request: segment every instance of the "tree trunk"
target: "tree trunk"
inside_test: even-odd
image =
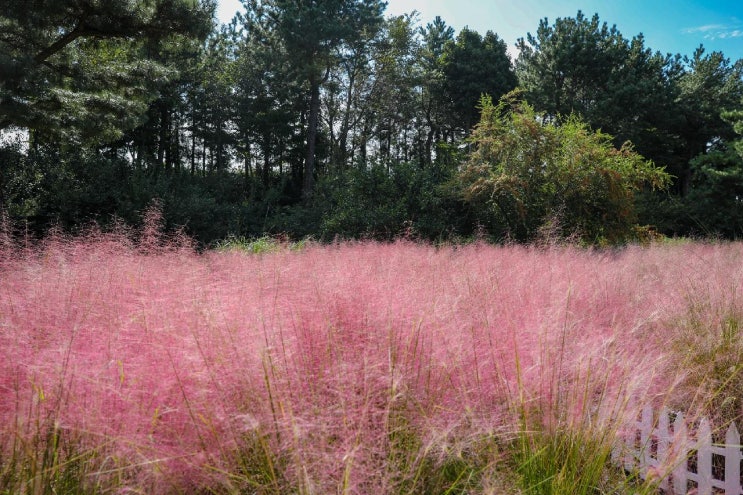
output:
[[[221,171],[225,169],[224,150],[224,138],[223,134],[222,123],[218,122],[216,127],[217,131],[216,135],[217,139],[217,147],[216,158],[214,167],[217,171]]]
[[[250,189],[251,184],[255,181],[251,180],[252,176],[251,155],[248,147],[244,155],[244,164],[243,189],[244,197],[248,197],[252,196]]]
[[[176,124],[172,131],[174,135],[171,140],[171,145],[170,149],[171,151],[168,156],[170,163],[170,167],[177,172],[180,172],[181,168],[181,161],[180,138],[180,128]]]
[[[356,71],[350,71],[349,78],[348,88],[346,96],[345,111],[342,122],[336,156],[336,164],[340,166],[343,171],[347,168],[348,154],[347,143],[348,145],[348,136],[350,129],[350,120],[353,102],[353,92],[355,81]]]
[[[194,132],[192,131],[191,137],[192,143],[191,141],[190,172],[191,176],[194,176],[196,171],[196,137]],[[195,123],[194,128],[195,130]]]
[[[271,147],[271,135],[268,133],[264,135],[263,151],[263,155],[264,161],[262,169],[261,182],[265,189],[268,189],[270,179],[271,163],[271,157],[270,153]]]
[[[320,106],[320,83],[312,81],[311,84],[311,91],[310,110],[308,119],[307,140],[303,182],[302,195],[304,199],[308,199],[312,197],[314,183],[315,155]]]
[[[167,103],[161,100],[158,104],[159,105],[160,115],[159,139],[157,157],[157,168],[163,167],[166,169],[168,164],[166,160],[167,156],[166,154],[170,144],[170,120],[169,109]]]

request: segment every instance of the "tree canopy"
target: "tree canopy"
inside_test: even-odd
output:
[[[491,31],[455,30],[441,17],[422,21],[417,13],[386,17],[382,0],[242,0],[243,9],[228,26],[214,21],[215,0],[8,0],[0,16],[0,209],[30,232],[41,234],[52,225],[75,229],[91,220],[135,222],[153,199],[157,199],[170,226],[182,226],[204,244],[229,236],[354,237],[389,239],[402,235],[434,240],[457,240],[473,238],[533,240],[547,231],[587,243],[627,243],[638,230],[674,235],[743,236],[740,203],[743,193],[743,62],[700,48],[691,54],[662,54],[647,46],[642,33],[627,37],[594,14],[544,20],[517,42],[518,57],[510,59],[496,19]]]
[[[171,76],[176,69],[159,63],[153,56],[166,43],[182,43],[191,38],[204,39],[210,33],[215,5],[214,0],[159,0],[155,1],[91,0],[10,0],[0,14],[0,130],[13,126],[47,132],[54,132],[86,138],[101,136],[105,140],[117,135],[124,121],[131,126],[157,89],[155,85]]]

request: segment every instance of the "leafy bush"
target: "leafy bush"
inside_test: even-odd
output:
[[[521,241],[534,241],[545,227],[552,231],[557,228],[562,238],[577,236],[588,244],[620,243],[632,239],[636,222],[635,195],[645,184],[654,188],[665,188],[669,182],[669,176],[634,152],[629,143],[617,151],[612,144],[611,137],[598,131],[592,131],[578,117],[572,117],[562,124],[555,124],[549,116],[538,114],[515,93],[509,93],[495,106],[487,95],[481,101],[481,120],[471,136],[476,147],[458,178],[459,187],[464,198],[474,206],[489,213],[492,220],[491,228],[499,229],[506,236]]]

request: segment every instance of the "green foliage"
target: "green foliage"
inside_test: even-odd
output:
[[[384,239],[391,239],[404,234],[406,215],[400,200],[405,198],[397,192],[395,182],[383,167],[377,166],[367,170],[352,170],[336,179],[338,183],[333,185],[333,208],[323,221],[322,236],[331,239],[336,236],[343,238],[351,238],[358,235]]]
[[[679,191],[682,196],[690,193],[693,186],[694,166],[692,160],[710,151],[715,151],[720,144],[724,145],[737,137],[732,124],[723,118],[723,114],[743,109],[743,60],[733,63],[720,52],[705,54],[705,50],[700,46],[690,59],[686,57],[685,62],[688,68],[678,79],[679,92],[676,110],[679,116],[679,121],[674,129],[679,139],[676,148],[676,159],[669,160],[669,172],[679,177]]]
[[[250,238],[273,235],[387,239],[402,235],[435,240],[467,239],[485,230],[495,239],[531,240],[541,236],[580,237],[588,244],[628,240],[637,217],[665,235],[712,235],[737,238],[742,228],[738,205],[740,164],[731,149],[743,154],[742,130],[743,64],[699,48],[691,57],[664,56],[647,48],[641,35],[628,39],[594,15],[541,21],[535,34],[519,41],[520,56],[513,68],[504,41],[493,32],[455,31],[439,16],[422,28],[415,13],[383,19],[384,3],[378,0],[325,0],[317,2],[243,0],[244,12],[218,31],[212,20],[215,0],[39,0],[30,11],[25,1],[11,0],[0,16],[0,208],[36,234],[55,224],[74,229],[91,220],[106,222],[114,216],[136,224],[140,211],[154,198],[161,198],[168,226],[181,225],[206,245],[229,236]],[[532,151],[562,156],[547,174],[521,172],[502,175],[493,195],[449,181],[471,143],[465,141],[478,119],[477,103],[483,94],[495,101],[518,81],[527,100],[550,126],[533,126],[542,140]],[[648,192],[613,169],[634,151],[666,169],[673,179],[670,195]],[[613,165],[594,165],[589,152],[570,163],[564,142],[596,150],[608,144],[610,134],[615,148]],[[601,129],[599,145],[588,129]],[[524,162],[539,165],[532,152]],[[638,193],[640,209],[630,198]]]
[[[0,16],[0,95],[0,130],[15,127],[83,142],[94,142],[98,139],[110,140],[119,136],[123,129],[133,126],[156,87],[173,75],[174,70],[152,60],[147,54],[160,44],[175,38],[205,37],[210,29],[215,3],[210,0],[143,1],[127,2],[116,0],[92,1],[39,1],[30,10],[26,2],[14,0],[5,6]]]
[[[639,153],[665,167],[673,177],[673,192],[682,198],[691,192],[693,171],[692,159],[708,151],[711,144],[727,142],[734,137],[732,126],[721,118],[721,112],[739,110],[743,93],[743,61],[732,62],[719,52],[707,54],[702,46],[690,57],[663,55],[646,48],[644,38],[641,34],[627,40],[617,29],[599,21],[598,15],[588,18],[579,11],[575,18],[558,18],[551,26],[546,18],[541,21],[536,33],[518,41],[520,53],[516,66],[519,83],[525,90],[527,99],[536,109],[556,118],[577,113],[593,128],[615,136],[615,146],[630,140]],[[656,215],[651,221],[657,224],[673,224]]]
[[[550,121],[549,117],[537,114],[532,107],[519,99],[518,93],[511,93],[494,106],[490,98],[484,97],[481,102],[482,117],[472,136],[472,142],[476,147],[458,178],[460,190],[465,200],[477,208],[489,212],[492,221],[491,228],[502,229],[504,235],[520,241],[534,241],[544,229],[557,230],[559,237],[566,238],[577,236],[588,244],[619,243],[632,239],[636,222],[635,193],[645,185],[661,189],[668,184],[669,176],[633,151],[629,144],[615,150],[609,135],[592,131],[578,117],[570,117],[560,126]]]
[[[289,242],[285,239],[277,237],[264,236],[256,238],[251,238],[230,236],[227,239],[221,240],[215,244],[216,251],[236,251],[245,252],[251,254],[258,254],[273,253],[287,250],[292,251],[298,251],[304,249],[310,239],[305,239],[295,242]]]
[[[326,192],[330,202],[321,206],[324,211],[320,228],[321,238],[329,240],[336,238],[368,238],[389,240],[399,237],[421,238],[431,240],[448,240],[454,236],[471,235],[473,221],[468,215],[460,201],[444,186],[451,177],[454,169],[439,163],[423,170],[416,164],[396,164],[391,174],[383,166],[376,166],[369,169],[352,169],[320,185],[319,189]]]
[[[737,239],[743,234],[743,221],[740,199],[743,195],[743,138],[743,99],[739,96],[743,91],[743,61],[732,64],[718,52],[707,55],[699,48],[690,62],[690,71],[681,76],[680,111],[682,124],[678,129],[677,152],[667,160],[669,172],[678,176],[677,195],[664,197],[643,196],[643,217],[646,222],[656,225],[661,232],[674,235],[718,237]]]
[[[517,81],[512,69],[505,41],[489,30],[484,38],[476,32],[465,28],[458,35],[455,42],[446,43],[442,56],[442,70],[445,77],[444,82],[445,94],[452,103],[453,107],[454,126],[467,132],[477,123],[479,116],[477,104],[482,94],[487,94],[496,100],[516,87]]]
[[[23,144],[19,138],[0,146],[0,161],[3,165],[0,169],[0,205],[11,218],[27,218],[33,215],[37,211],[39,198],[42,188],[43,174],[38,164],[26,154],[23,148]]]
[[[157,94],[148,104],[136,126],[124,134],[113,146],[128,148],[132,163],[137,169],[147,169],[155,174],[188,168],[193,175],[198,171],[204,174],[223,171],[230,165],[232,137],[228,130],[234,115],[232,104],[232,74],[229,59],[231,51],[229,40],[224,33],[214,33],[204,42],[194,40],[166,43],[149,48],[149,57],[159,64],[177,68],[178,72],[159,84]]]
[[[185,171],[177,173],[155,175],[143,170],[132,169],[125,159],[94,152],[66,154],[47,147],[25,155],[16,145],[0,146],[0,157],[7,158],[5,167],[0,174],[0,198],[3,202],[2,207],[14,222],[20,224],[32,234],[43,235],[53,224],[65,230],[79,230],[94,221],[104,226],[118,218],[131,225],[137,225],[142,211],[157,197],[161,200],[167,229],[182,228],[200,242],[206,244],[234,233],[238,235],[260,235],[264,226],[260,220],[266,216],[256,212],[262,205],[258,202],[242,203],[244,179],[236,175],[225,173],[204,177],[192,175]]]
[[[392,493],[416,495],[433,494],[445,494],[450,495],[476,493],[481,490],[482,474],[493,461],[489,447],[493,440],[489,438],[476,446],[483,451],[467,452],[458,451],[448,444],[442,448],[434,444],[427,444],[422,437],[421,433],[409,419],[412,414],[400,405],[393,405],[387,419],[386,466],[392,487]]]
[[[710,144],[720,141],[727,141],[735,138],[734,119],[736,112],[743,111],[743,59],[733,63],[720,52],[705,53],[704,48],[699,47],[692,56],[684,61],[688,64],[688,69],[679,80],[680,93],[679,99],[683,120],[681,131],[683,137],[693,145],[692,156],[706,151]]]
[[[520,484],[525,495],[572,495],[619,494],[650,495],[658,493],[657,480],[649,477],[646,482],[623,472],[612,464],[611,458],[616,432],[609,426],[602,431],[587,425],[586,429],[557,431],[545,431],[539,427],[519,431],[513,446],[515,462]]]
[[[540,21],[536,35],[528,34],[526,40],[520,38],[518,45],[520,52],[516,65],[519,83],[525,90],[529,101],[537,108],[552,116],[561,115],[565,116],[577,113],[592,121],[596,114],[602,111],[616,86],[614,78],[628,55],[628,42],[615,27],[609,28],[606,23],[601,24],[597,15],[587,19],[580,10],[575,18],[559,18],[550,26],[546,18]]]
[[[691,161],[692,178],[691,189],[684,201],[688,214],[696,220],[697,225],[691,225],[690,230],[706,235],[739,238],[743,237],[743,158],[731,149],[723,149],[701,155]]]
[[[718,146],[714,149],[700,155],[690,161],[689,191],[683,196],[642,194],[639,203],[640,216],[647,223],[653,224],[659,231],[681,236],[734,239],[740,239],[743,235],[743,159],[733,148],[735,142],[727,146]]]
[[[237,130],[236,138],[238,150],[246,155],[250,154],[251,146],[258,147],[263,158],[254,166],[263,188],[270,187],[275,166],[293,154],[301,156],[301,146],[295,138],[298,126],[295,116],[302,112],[304,104],[303,89],[295,67],[291,63],[285,48],[275,32],[268,28],[258,12],[251,12],[244,22],[244,28],[248,34],[244,37],[236,34],[236,58],[232,68],[235,92],[229,99],[235,110],[234,120]]]
[[[724,119],[733,126],[733,129],[739,137],[733,144],[734,148],[743,159],[743,109],[739,110],[734,110],[723,112],[721,116]],[[740,104],[743,105],[743,99]]]

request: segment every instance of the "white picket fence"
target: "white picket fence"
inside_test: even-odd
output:
[[[664,408],[656,418],[651,407],[645,407],[637,421],[617,445],[613,455],[614,462],[628,471],[637,471],[645,480],[648,476],[663,477],[658,487],[666,494],[681,495],[691,494],[698,495],[743,495],[741,483],[741,463],[743,459],[739,432],[733,423],[727,431],[723,443],[714,443],[710,422],[704,419],[690,432],[683,414],[672,414]]]

